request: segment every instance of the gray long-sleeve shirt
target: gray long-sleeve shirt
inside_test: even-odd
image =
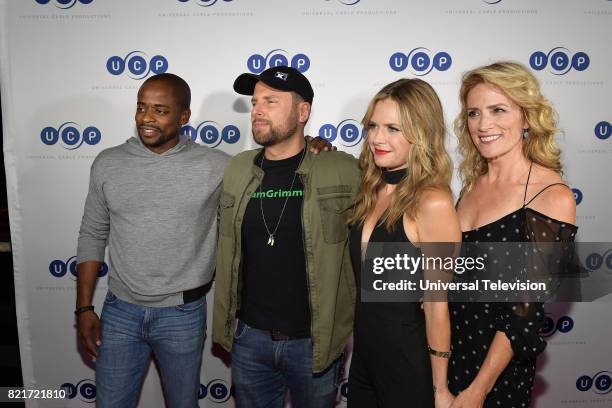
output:
[[[217,235],[217,208],[224,167],[229,158],[225,153],[199,145],[184,137],[175,147],[162,154],[153,153],[144,146],[138,138],[133,137],[123,144],[103,151],[96,157],[91,167],[90,183],[78,240],[77,261],[103,261],[107,244],[109,253],[109,289],[119,298],[132,303],[149,306],[171,306],[183,303],[182,292],[209,283],[214,273]]]

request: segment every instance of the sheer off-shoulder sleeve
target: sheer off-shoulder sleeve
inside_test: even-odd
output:
[[[578,228],[571,224],[561,222],[529,208],[524,208],[524,215],[524,256],[520,276],[522,280],[541,281],[547,282],[547,290],[541,294],[541,301],[533,301],[534,294],[516,293],[515,302],[497,303],[494,325],[496,330],[504,332],[510,341],[516,359],[522,360],[533,358],[545,349],[546,343],[539,334],[545,323],[545,317],[543,301],[553,296],[558,289],[566,267],[570,264],[573,253],[573,243]]]

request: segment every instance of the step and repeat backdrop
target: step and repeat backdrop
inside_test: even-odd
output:
[[[440,95],[449,127],[459,110],[458,91],[462,72],[501,59],[515,60],[530,67],[559,111],[562,133],[558,135],[567,181],[575,192],[580,241],[612,242],[611,190],[612,156],[612,52],[612,0],[38,0],[1,0],[0,57],[5,156],[13,248],[19,335],[25,387],[66,389],[68,400],[28,400],[27,407],[87,407],[95,403],[95,364],[79,349],[73,312],[75,301],[76,246],[91,162],[101,150],[121,143],[135,134],[134,117],[137,90],[146,77],[163,72],[174,72],[188,81],[192,90],[192,121],[182,131],[201,143],[231,154],[256,147],[252,140],[249,116],[250,100],[232,92],[233,79],[242,72],[259,73],[271,65],[291,65],[309,76],[316,94],[307,133],[327,138],[341,150],[359,155],[364,135],[360,121],[370,98],[385,84],[402,77],[418,77],[430,82]],[[612,407],[612,316],[609,302],[552,305],[548,307],[547,350],[538,360],[534,407]],[[201,377],[200,407],[234,407],[228,359],[207,339]],[[151,364],[143,387],[139,407],[164,406],[157,369]],[[612,274],[612,246],[598,254],[580,254],[588,268]],[[107,266],[101,269],[94,305],[99,309],[107,288]],[[338,406],[346,406],[346,378],[338,387]],[[458,165],[455,136],[449,131],[448,149]]]

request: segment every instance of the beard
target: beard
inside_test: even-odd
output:
[[[273,146],[282,142],[288,139],[295,134],[298,128],[298,114],[297,109],[292,109],[289,117],[282,123],[278,125],[274,125],[271,121],[267,121],[270,127],[266,130],[257,130],[253,129],[252,132],[255,142],[262,146],[267,147]]]

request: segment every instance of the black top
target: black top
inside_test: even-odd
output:
[[[393,243],[404,243],[410,247],[412,253],[419,253],[418,249],[409,240],[404,232],[403,221],[400,216],[392,231],[387,230],[384,224],[379,221],[372,232],[368,243],[361,243],[363,224],[358,225],[351,228],[349,245],[351,259],[358,289],[355,322],[355,330],[357,335],[360,323],[367,319],[391,321],[408,324],[419,324],[424,321],[424,315],[419,303],[409,302],[362,302],[362,290],[372,290],[372,280],[377,278],[370,273],[362,274],[362,264],[361,251],[366,248],[368,244],[376,244],[368,246],[368,250],[383,251],[376,256],[394,257],[402,247]],[[371,271],[372,267],[367,267],[366,271]],[[365,257],[372,259],[372,255]]]
[[[545,349],[546,343],[539,333],[545,324],[545,315],[542,303],[516,303],[492,302],[490,303],[448,303],[451,315],[452,353],[449,364],[449,389],[455,394],[467,388],[475,378],[488,352],[494,337],[498,331],[505,333],[509,340],[514,354],[512,360],[499,377],[485,401],[484,407],[529,407],[535,371],[536,356]],[[555,183],[546,187],[537,194],[520,208],[491,223],[463,233],[463,242],[573,242],[577,230],[576,226],[553,219],[537,211],[527,207],[537,196]]]
[[[278,330],[283,333],[297,337],[308,337],[310,333],[310,313],[303,239],[302,221],[303,185],[297,174],[292,189],[290,189],[294,175],[301,161],[304,150],[296,155],[286,159],[274,161],[268,160],[259,155],[255,158],[255,164],[264,170],[264,177],[260,187],[252,196],[247,206],[242,226],[242,263],[243,275],[240,310],[238,315],[247,325],[264,330]],[[286,206],[274,237],[274,244],[270,246],[268,230],[271,234],[276,227],[285,201]],[[267,232],[262,215],[262,209],[268,228]]]

